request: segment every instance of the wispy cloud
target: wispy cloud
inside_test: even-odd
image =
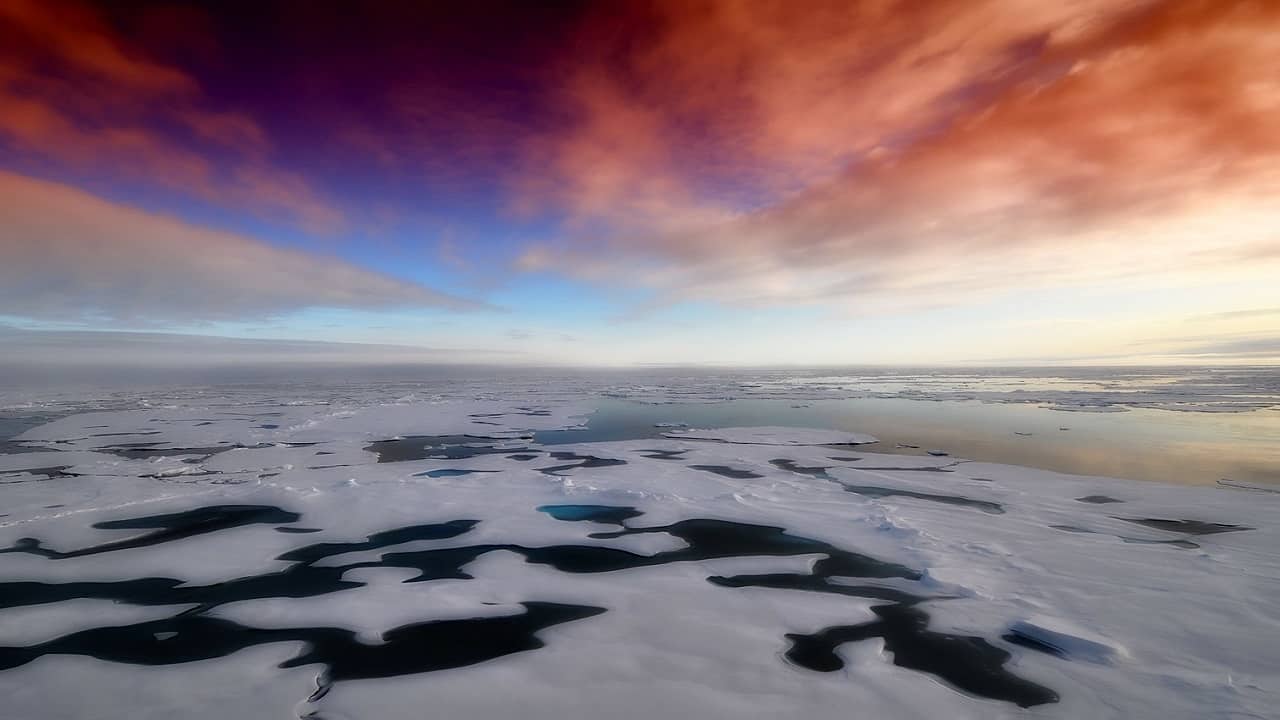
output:
[[[604,17],[585,34],[586,59],[565,87],[569,129],[540,138],[532,153],[551,172],[524,187],[528,202],[552,202],[570,212],[566,241],[531,249],[523,267],[556,270],[603,282],[651,286],[666,297],[754,305],[812,303],[878,308],[956,304],[1011,289],[1095,283],[1199,283],[1276,270],[1280,175],[1280,89],[1272,70],[1280,61],[1272,30],[1280,21],[1276,3],[1088,0],[1069,4],[981,0],[973,2],[818,3],[802,14],[786,3],[668,2],[640,19]],[[645,21],[649,34],[620,30]]]
[[[1227,320],[1267,318],[1274,317],[1280,323],[1280,306],[1270,308],[1258,308],[1234,310],[1200,315],[1187,319],[1192,322],[1203,321],[1216,321]]]
[[[500,363],[518,361],[522,355],[519,351],[456,347],[418,347],[398,345],[225,337],[166,333],[70,331],[32,331],[0,325],[0,342],[4,343],[6,352],[0,363],[7,366],[101,367],[118,366],[214,366],[232,364],[364,363],[368,364],[482,362]]]
[[[1200,356],[1280,359],[1280,336],[1270,336],[1233,339],[1206,339],[1198,343],[1190,345],[1171,354],[1182,356]]]
[[[72,0],[8,0],[0,5],[0,133],[0,142],[20,155],[74,171],[104,174],[116,183],[125,181],[166,188],[210,203],[297,224],[315,232],[334,232],[345,224],[343,213],[319,194],[303,176],[270,163],[271,142],[265,130],[247,113],[210,108],[197,80],[180,69],[154,60],[110,27],[92,8]]]
[[[68,186],[0,171],[0,308],[10,315],[57,320],[95,320],[130,324],[252,319],[314,307],[365,309],[412,308],[480,309],[488,305],[367,270],[336,258],[278,248],[246,236],[204,228],[172,218],[109,202]]]

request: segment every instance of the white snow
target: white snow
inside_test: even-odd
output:
[[[94,523],[222,505],[265,505],[300,514],[296,522],[242,525],[138,547],[60,559],[19,552],[0,553],[0,582],[64,583],[173,577],[191,588],[287,570],[281,553],[317,543],[346,543],[316,567],[368,563],[342,574],[352,587],[306,598],[250,598],[218,605],[206,614],[257,628],[342,627],[372,646],[391,628],[426,621],[512,615],[522,602],[545,601],[607,608],[605,613],[541,630],[543,646],[466,667],[386,678],[342,681],[310,702],[322,666],[277,667],[304,649],[296,640],[257,645],[217,659],[154,667],[53,654],[0,673],[6,718],[205,717],[284,718],[311,712],[337,718],[493,717],[788,717],[987,718],[1268,717],[1280,701],[1280,523],[1280,494],[1223,486],[1181,486],[1080,476],[945,457],[904,456],[829,446],[876,442],[862,433],[778,427],[678,430],[661,439],[532,447],[538,458],[521,462],[502,453],[379,464],[368,443],[399,436],[471,434],[502,438],[580,424],[589,402],[512,398],[355,406],[266,402],[244,407],[149,409],[74,415],[29,431],[20,439],[49,451],[0,457],[0,473],[67,465],[72,476],[0,484],[0,549],[30,537],[61,553],[146,535],[154,529],[94,529]],[[715,585],[710,575],[805,574],[821,554],[684,561],[597,573],[572,573],[529,562],[511,547],[590,546],[650,556],[688,546],[666,532],[591,538],[620,528],[608,523],[559,521],[535,507],[558,504],[630,506],[644,514],[625,522],[636,529],[703,517],[764,525],[923,572],[921,580],[840,578],[836,586],[872,585],[940,598],[923,603],[931,631],[977,636],[1013,655],[1006,670],[1058,692],[1060,701],[1029,709],[961,692],[931,674],[898,666],[879,638],[841,645],[842,670],[821,674],[787,663],[785,635],[874,621],[876,600],[800,590]],[[6,608],[0,585],[0,654],[83,630],[174,617],[192,605],[141,605],[82,597]],[[461,567],[471,578],[405,583],[417,570],[380,564],[384,554],[495,545]],[[379,532],[466,519],[478,524],[455,537],[360,545]],[[1151,518],[1249,527],[1203,535],[1131,522]],[[548,450],[626,461],[618,465],[539,471],[576,461],[553,459]],[[128,459],[108,451],[122,442],[153,442],[175,454]],[[761,476],[738,480],[689,466],[727,466]],[[420,474],[441,467],[499,472],[432,478]],[[1057,655],[1007,642],[1010,632],[1058,649]],[[999,505],[1002,515],[934,496]],[[183,452],[221,444],[244,446],[212,454]],[[645,457],[654,450],[683,451],[674,460]],[[1103,505],[1077,500],[1092,494],[1122,501]],[[294,535],[275,528],[319,529]]]

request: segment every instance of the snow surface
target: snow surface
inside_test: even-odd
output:
[[[342,405],[261,399],[237,407],[224,402],[73,415],[27,431],[17,441],[42,451],[0,456],[0,690],[6,718],[347,718],[496,717],[995,718],[1269,718],[1280,701],[1280,528],[1280,494],[1230,486],[1179,486],[1062,474],[950,457],[901,456],[830,445],[874,442],[860,434],[777,427],[673,431],[664,439],[539,446],[526,438],[534,430],[578,427],[591,406],[572,396],[511,396],[516,399],[422,400]],[[947,635],[974,638],[1009,655],[1001,670],[1053,693],[1057,700],[1028,706],[966,689],[957,675],[911,666],[905,641]],[[796,641],[835,628],[878,628],[885,608],[923,611],[929,635],[874,634],[836,646],[839,668],[823,673],[795,660]],[[373,672],[511,636],[518,618],[540,612],[534,602],[580,608],[534,631],[529,644],[427,670]],[[559,520],[537,508],[559,504],[630,507],[641,514],[622,523]],[[377,442],[400,437],[455,449],[450,455],[381,463]],[[707,539],[679,533],[685,521],[746,523],[767,540],[738,548],[724,529]],[[436,639],[460,626],[462,641],[397,644],[408,626]],[[877,568],[818,577],[820,568],[838,556]],[[331,665],[315,637],[344,648]],[[354,652],[377,658],[353,669],[341,663]],[[247,644],[220,650],[218,643],[243,631]],[[732,477],[705,468],[726,468],[755,476]]]

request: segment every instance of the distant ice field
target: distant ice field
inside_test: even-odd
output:
[[[362,404],[421,399],[456,399],[516,397],[587,401],[592,411],[582,428],[540,431],[536,440],[545,444],[652,438],[685,425],[708,427],[783,425],[868,433],[881,439],[877,452],[924,455],[931,451],[985,461],[1022,465],[1071,473],[1193,484],[1232,482],[1280,484],[1280,368],[1046,368],[950,370],[745,370],[669,369],[610,371],[595,370],[436,368],[300,368],[230,368],[195,371],[179,378],[152,373],[49,386],[0,376],[0,453],[26,450],[5,439],[50,419],[75,412],[153,407],[258,405],[275,401]]]
[[[1266,402],[1268,375],[1058,379],[1072,388],[1018,390],[1026,376],[1001,376],[959,398],[954,376],[918,376],[933,399],[908,399],[913,383],[901,378],[690,374],[682,375],[480,378],[262,383],[3,396],[10,437],[0,452],[0,692],[6,718],[459,718],[528,717],[1265,718],[1280,701],[1280,528],[1280,488],[1247,476],[1177,484],[1058,472],[969,457],[963,438],[998,434],[1013,448],[1097,439],[1099,455],[1165,440],[1172,455],[1181,443],[1218,442],[1216,418],[1251,418],[1236,426],[1264,435],[1277,410]],[[1101,422],[1154,417],[1206,419],[1198,431],[1129,431]],[[895,419],[886,409],[903,404],[927,409]],[[959,422],[965,431],[948,437],[934,427]]]

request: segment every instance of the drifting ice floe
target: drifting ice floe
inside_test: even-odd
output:
[[[576,426],[590,407],[571,399],[405,402],[357,407],[281,403],[96,413],[68,417],[29,431],[17,440],[42,451],[0,457],[0,688],[7,718],[280,717],[457,717],[808,717],[979,718],[1002,717],[1265,717],[1280,701],[1280,608],[1279,495],[1227,487],[1181,487],[1068,475],[948,457],[888,455],[847,446],[875,442],[863,434],[786,427],[672,431],[663,439],[540,446],[530,432]]]

